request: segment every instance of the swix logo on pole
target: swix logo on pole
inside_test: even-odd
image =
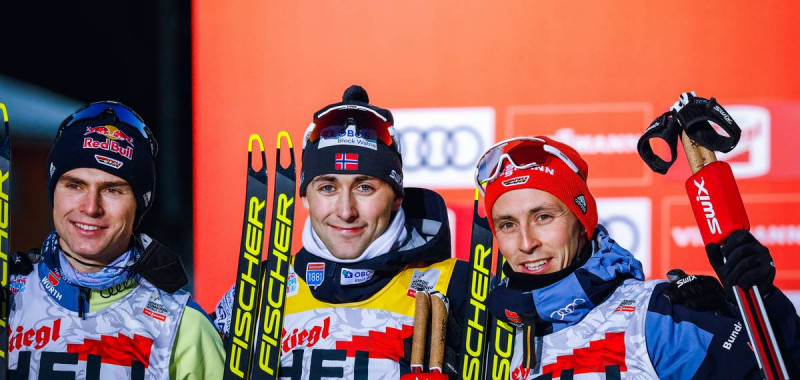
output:
[[[705,180],[701,176],[701,181],[692,181],[697,189],[696,201],[701,205],[710,233],[715,234],[720,234],[721,230],[718,219],[716,218],[716,214],[708,192],[705,188]]]
[[[723,161],[716,161],[705,166],[686,181],[685,187],[704,245],[711,243],[721,244],[733,231],[741,229],[749,229],[750,225],[739,191],[729,164]]]

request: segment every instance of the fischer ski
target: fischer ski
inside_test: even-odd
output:
[[[465,322],[462,330],[460,374],[462,379],[483,379],[487,371],[486,364],[487,344],[488,340],[487,331],[488,312],[486,302],[490,289],[489,285],[491,274],[493,238],[487,218],[481,217],[478,211],[479,203],[479,189],[475,189],[470,259],[471,271],[468,290],[468,302],[464,316]]]
[[[268,254],[261,281],[264,288],[260,303],[260,319],[255,341],[252,362],[252,380],[268,379],[277,379],[280,366],[281,347],[286,289],[290,264],[295,200],[296,179],[295,160],[292,142],[288,132],[282,131],[278,133],[275,178],[273,194],[273,203]],[[286,168],[281,163],[281,138],[285,138],[289,149],[290,163]]]
[[[259,135],[254,134],[249,136],[248,151],[248,171],[245,202],[245,212],[234,296],[234,305],[232,309],[230,335],[226,341],[226,358],[223,379],[249,379],[253,340],[258,314],[258,302],[260,298],[262,271],[263,234],[266,215],[267,181],[267,161],[263,143]],[[261,154],[261,166],[259,171],[253,170],[253,149],[254,142],[258,143]]]
[[[506,379],[510,379],[511,371],[511,362],[513,354],[515,331],[515,327],[506,322],[497,319],[489,314],[488,330],[490,334],[487,340],[488,346],[488,352],[486,366],[490,373],[485,377],[495,380]],[[499,286],[504,278],[506,277],[502,270],[503,266],[506,261],[502,254],[498,254],[495,272],[495,276],[492,288]]]
[[[0,295],[0,380],[5,380],[8,375],[8,331],[10,296],[8,285],[9,278],[8,271],[9,234],[10,178],[10,134],[8,114],[5,104],[0,103],[4,125],[4,133],[0,147],[0,264],[2,272],[0,279],[2,286],[2,292]]]

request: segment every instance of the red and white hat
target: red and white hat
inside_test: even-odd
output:
[[[584,227],[590,240],[598,221],[596,202],[587,185],[588,165],[575,149],[567,145],[544,136],[520,137],[499,142],[487,150],[480,159],[476,171],[476,181],[484,193],[485,208],[491,228],[495,229],[491,220],[491,210],[496,200],[508,191],[529,188],[541,190],[550,193],[564,203],[569,210],[573,213]]]

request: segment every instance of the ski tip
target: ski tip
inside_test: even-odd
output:
[[[3,117],[3,121],[7,123],[8,121],[8,115],[6,107],[4,103],[0,103],[0,109],[2,109]]]
[[[249,136],[248,151],[248,152],[252,152],[253,148],[253,142],[256,141],[258,142],[260,150],[261,151],[263,152],[265,150],[264,145],[260,136],[260,135],[256,134],[252,134]]]
[[[284,137],[286,138],[288,148],[293,149],[293,146],[292,141],[290,135],[287,131],[281,131],[278,133],[277,142],[277,148],[280,149],[281,147],[281,138]]]

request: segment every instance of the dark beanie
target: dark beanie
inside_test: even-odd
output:
[[[140,130],[120,120],[110,107],[109,110],[85,119],[72,120],[75,114],[62,123],[47,160],[48,197],[52,205],[54,190],[59,178],[65,173],[76,168],[92,168],[104,171],[126,181],[132,188],[137,204],[134,227],[138,226],[140,219],[152,205],[155,185],[155,167],[153,150],[156,144],[152,136],[145,137]],[[120,103],[107,101],[98,103],[109,103],[116,107],[126,107]]]
[[[371,105],[366,91],[361,86],[352,85],[343,93],[342,102],[328,105],[315,113],[313,120],[304,137],[304,144],[300,185],[300,195],[305,196],[308,184],[317,176],[325,174],[363,174],[378,178],[389,184],[398,196],[404,196],[401,150],[393,126],[393,116],[389,110]],[[377,127],[386,129],[385,133],[392,136],[390,146],[375,136],[371,129]],[[307,140],[317,131],[314,141]],[[336,131],[329,134],[323,131]]]

